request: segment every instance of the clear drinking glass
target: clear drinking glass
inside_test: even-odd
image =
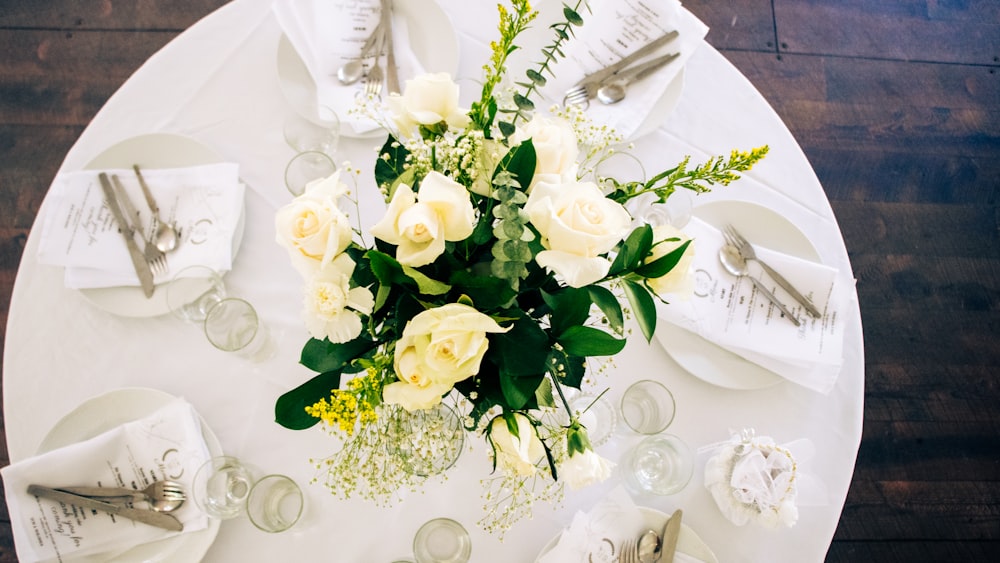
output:
[[[305,192],[307,186],[311,183],[331,176],[337,169],[333,159],[325,153],[317,151],[307,151],[299,153],[288,162],[285,172],[285,182],[287,190],[294,196],[298,196]]]
[[[603,397],[598,398],[591,395],[578,395],[569,401],[570,408],[576,413],[581,424],[586,428],[588,437],[592,446],[596,447],[606,443],[613,433],[616,426],[616,414],[612,405]]]
[[[641,380],[630,386],[623,395],[621,403],[621,415],[627,426],[636,432],[642,434],[657,434],[664,430],[672,423],[675,413],[675,402],[672,393],[661,383],[651,380]]]
[[[262,361],[270,357],[274,350],[266,327],[261,321],[256,311],[251,304],[240,298],[230,297],[220,301],[209,310],[204,322],[204,331],[209,342],[219,350],[236,353],[253,361]]]
[[[679,438],[671,434],[661,434],[645,438],[624,456],[621,464],[622,478],[627,489],[636,494],[670,495],[681,491],[689,482],[693,473],[694,460],[692,450]]]
[[[416,563],[465,563],[469,561],[471,553],[471,540],[466,530],[460,523],[448,518],[436,518],[425,523],[418,531],[414,539],[413,550]]]
[[[293,112],[286,117],[283,133],[286,143],[297,152],[315,151],[324,153],[332,157],[335,153],[339,143],[341,123],[338,114],[332,108],[325,106],[320,106],[314,120],[307,119]]]
[[[221,275],[213,269],[206,266],[196,265],[181,269],[165,287],[165,296],[168,307],[173,315],[187,322],[198,323],[203,321],[211,308],[226,297],[226,288]]]
[[[304,503],[304,497],[301,490],[294,480],[286,476],[278,474],[272,474],[263,477],[255,483],[250,490],[246,503],[246,508],[248,516],[253,525],[265,532],[276,533],[284,531],[292,527],[299,519],[303,511]]]
[[[243,512],[254,481],[252,474],[237,458],[229,456],[218,456],[207,461],[196,472],[192,486],[192,496],[197,506],[210,517],[221,519],[230,519],[238,516]]]

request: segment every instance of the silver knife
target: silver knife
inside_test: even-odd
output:
[[[662,542],[662,549],[660,557],[654,563],[673,563],[681,528],[682,510],[678,508],[668,520],[661,535],[663,539]]]
[[[87,509],[98,510],[146,524],[173,531],[179,532],[183,530],[183,525],[175,516],[150,510],[138,509],[112,504],[38,485],[31,484],[28,488],[28,493],[35,496],[49,499]]]
[[[146,297],[150,298],[154,293],[153,273],[134,237],[135,233],[135,228],[123,210],[107,175],[103,172],[98,175],[108,206],[118,223],[143,291]]]
[[[387,72],[386,83],[389,93],[401,93],[398,67],[395,58],[392,29],[392,18],[393,0],[381,0],[381,5],[382,21],[385,27],[386,63],[386,68]]]
[[[771,278],[805,308],[808,313],[815,318],[822,318],[821,314],[815,306],[797,290],[781,275],[764,262],[758,258],[753,258]]]
[[[577,83],[576,86],[583,86],[600,83],[606,79],[617,73],[633,62],[651,53],[661,46],[672,40],[678,36],[678,32],[674,30],[654,40],[640,48],[633,53],[624,57],[618,61],[591,74],[586,76]]]

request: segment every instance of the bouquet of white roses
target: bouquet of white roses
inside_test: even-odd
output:
[[[610,141],[580,148],[581,114],[565,110],[553,118],[534,114],[531,97],[580,19],[577,9],[565,8],[566,21],[553,27],[557,37],[505,107],[497,90],[516,38],[535,16],[525,0],[513,0],[511,12],[500,5],[500,41],[494,43],[480,99],[469,109],[458,108],[459,88],[446,74],[423,75],[407,82],[403,95],[390,95],[385,112],[390,135],[379,152],[373,178],[387,200],[387,212],[370,230],[375,243],[365,246],[344,209],[348,191],[338,174],[314,184],[277,214],[278,237],[305,278],[305,321],[311,335],[302,352],[301,362],[319,374],[277,400],[276,421],[289,428],[302,429],[321,421],[344,433],[346,452],[365,435],[363,429],[379,425],[379,410],[390,404],[411,411],[433,407],[450,394],[459,393],[468,409],[464,418],[469,431],[482,431],[501,470],[509,475],[530,475],[540,470],[575,487],[607,477],[610,465],[594,453],[584,428],[566,403],[563,387],[580,389],[590,357],[612,356],[624,349],[626,314],[631,313],[647,340],[655,328],[655,302],[686,284],[693,247],[690,240],[672,226],[637,225],[623,204],[639,195],[663,203],[677,187],[700,191],[729,182],[763,156],[767,147],[689,168],[687,161],[644,182],[602,178],[601,184],[581,179],[581,162],[610,149]],[[540,413],[563,408],[568,422],[553,429]]]

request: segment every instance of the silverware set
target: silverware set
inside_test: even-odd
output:
[[[801,326],[801,321],[759,280],[750,274],[747,262],[753,261],[758,263],[767,275],[772,279],[799,303],[810,316],[820,319],[822,315],[811,301],[794,288],[783,276],[759,258],[752,244],[731,225],[726,225],[723,230],[723,235],[727,243],[720,249],[719,258],[724,268],[732,274],[741,277],[747,277],[767,299],[773,303],[787,318],[797,326]]]
[[[381,0],[380,21],[362,46],[359,59],[345,64],[337,71],[337,78],[343,84],[348,85],[364,79],[364,95],[371,97],[377,97],[382,93],[383,81],[390,92],[400,92],[400,83],[396,61],[392,36],[392,18],[393,0]],[[372,64],[367,70],[364,69],[363,60],[374,57]],[[380,61],[384,51],[386,59],[386,71],[382,69]]]
[[[163,223],[160,217],[159,207],[143,177],[139,165],[134,165],[134,170],[153,218],[148,239],[142,236],[142,229],[139,223],[140,217],[118,176],[113,174],[100,173],[99,178],[106,201],[119,226],[124,238],[143,291],[147,298],[151,297],[155,290],[153,275],[163,275],[169,272],[166,253],[176,248],[180,233],[175,224]]]
[[[28,493],[37,497],[46,498],[85,509],[98,510],[173,531],[183,531],[183,525],[176,517],[168,513],[180,507],[186,498],[183,486],[173,481],[157,481],[143,490],[109,487],[68,487],[54,488],[33,484],[28,486]],[[149,509],[135,508],[132,504],[136,502],[145,502],[149,504]]]
[[[664,526],[662,534],[658,534],[652,530],[647,530],[643,532],[636,538],[624,541],[621,546],[618,557],[618,563],[672,563],[675,555],[682,517],[682,510],[678,509],[673,513]]]
[[[678,36],[678,31],[671,31],[641,47],[633,53],[608,66],[586,76],[565,92],[563,104],[588,107],[590,100],[596,98],[604,104],[614,104],[624,99],[627,86],[650,75],[675,59],[679,53],[663,55],[629,69],[632,64],[649,55]]]

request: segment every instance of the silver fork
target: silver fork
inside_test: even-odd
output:
[[[631,539],[624,542],[621,547],[618,558],[618,563],[639,563],[637,540]]]
[[[379,58],[377,57],[374,62],[365,79],[365,87],[364,91],[366,96],[373,97],[377,97],[380,95],[383,85],[383,72],[379,62]]]
[[[585,109],[589,104],[589,100],[594,97],[601,84],[635,61],[651,53],[661,46],[679,36],[676,30],[663,35],[640,48],[633,53],[624,57],[618,61],[591,74],[586,76],[575,85],[566,91],[563,100],[563,105],[582,105]]]
[[[757,257],[754,247],[731,225],[726,225],[724,230],[731,242],[737,249],[744,260],[757,262],[764,270],[775,282],[789,293],[793,298],[801,304],[808,314],[816,318],[820,318],[821,314],[815,306],[804,296],[789,283],[786,279],[764,262]]]
[[[168,267],[165,254],[155,246],[154,242],[142,236],[144,243],[143,253],[146,261],[154,275],[165,275],[168,271]],[[122,203],[125,209],[125,213],[135,218],[137,223],[139,216],[120,180],[117,175],[112,175],[111,178],[115,188],[119,193],[119,199]]]

